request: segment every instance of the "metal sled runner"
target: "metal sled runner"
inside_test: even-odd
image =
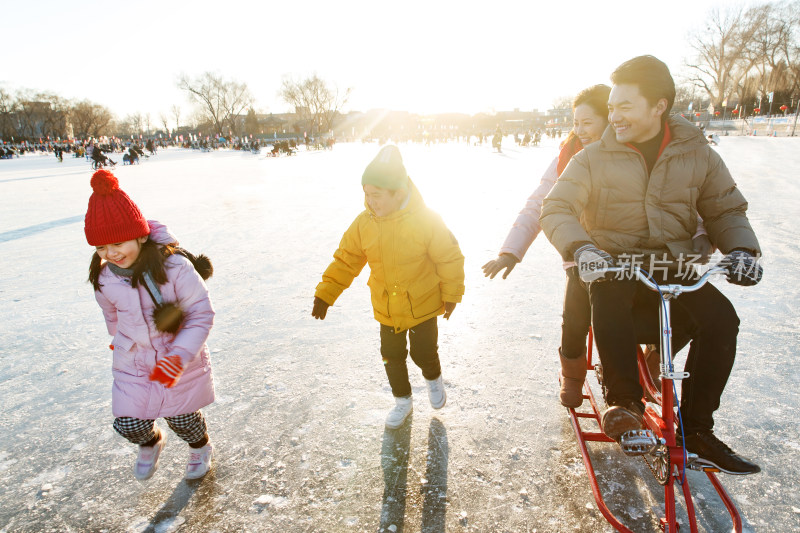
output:
[[[664,488],[664,516],[660,518],[661,531],[676,533],[679,527],[677,523],[675,485],[680,486],[683,493],[690,531],[696,533],[697,527],[694,505],[685,469],[704,471],[730,514],[733,524],[733,532],[742,533],[742,520],[737,508],[717,477],[718,469],[699,460],[695,454],[687,454],[682,446],[676,445],[676,420],[673,381],[688,378],[688,373],[674,371],[672,365],[672,333],[669,324],[670,300],[678,297],[681,293],[695,291],[704,285],[710,276],[725,271],[719,267],[714,267],[704,274],[696,284],[690,286],[672,285],[658,285],[641,269],[612,268],[608,271],[632,274],[652,290],[660,292],[662,296],[660,311],[661,337],[659,350],[660,356],[660,387],[653,382],[643,352],[639,347],[637,356],[640,382],[647,398],[655,400],[646,404],[642,430],[623,436],[622,440],[629,439],[627,454],[632,455],[641,455],[657,480]],[[590,419],[600,428],[600,411],[587,379],[584,383],[584,399],[588,399],[592,412],[579,412],[572,408],[568,409],[597,506],[608,522],[618,531],[631,532],[609,509],[604,501],[590,456],[587,444],[591,442],[605,442],[616,443],[599,429],[593,431],[582,429],[581,420]],[[587,363],[589,371],[597,369],[592,362],[593,335],[590,330],[588,340]],[[602,372],[598,372],[598,380],[602,381]]]

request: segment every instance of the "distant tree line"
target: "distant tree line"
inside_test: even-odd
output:
[[[7,142],[12,140],[65,139],[72,137],[80,139],[97,138],[104,136],[122,136],[143,134],[150,131],[153,125],[149,114],[134,113],[119,121],[106,106],[86,100],[70,100],[48,91],[37,91],[25,88],[12,92],[0,86],[0,138]],[[173,105],[176,121],[179,114],[179,108]],[[165,132],[167,127],[164,122]]]
[[[194,113],[186,119],[179,105],[173,105],[168,112],[161,112],[156,120],[150,114],[137,112],[129,115],[120,120],[106,107],[88,100],[72,101],[53,93],[23,89],[12,92],[0,86],[0,140],[48,138],[52,139],[81,138],[108,136],[150,135],[156,131],[175,132],[189,125],[194,129],[221,136],[236,136],[259,133],[259,126],[254,107],[254,98],[246,83],[227,79],[217,73],[207,72],[193,78],[181,73],[176,85],[187,94],[188,100],[195,104]],[[351,88],[340,94],[337,88],[316,75],[298,79],[285,78],[279,92],[285,102],[294,107],[298,119],[295,126],[313,135],[330,130],[343,105],[347,102]]]
[[[688,40],[695,54],[684,62],[687,69],[686,85],[679,88],[676,107],[685,105],[695,89],[700,89],[717,111],[724,107],[745,106],[750,110],[759,105],[762,113],[768,112],[771,100],[773,114],[785,105],[784,111],[794,111],[800,98],[800,0],[783,0],[748,6],[738,5],[714,8],[708,14],[704,25],[690,33]]]
[[[193,79],[184,74],[180,76],[177,85],[181,90],[185,90],[190,100],[198,106],[197,112],[200,118],[209,122],[214,132],[220,136],[228,133],[239,134],[236,117],[253,105],[253,98],[246,84],[232,80],[226,80],[217,73],[207,72]]]
[[[13,93],[0,86],[0,138],[5,140],[16,139],[31,139],[41,137],[66,138],[70,135],[78,137],[100,136],[105,134],[113,124],[115,116],[105,107],[87,100],[71,101],[51,92],[39,92],[29,89],[21,89]]]
[[[294,79],[286,76],[281,85],[280,95],[283,100],[294,107],[301,121],[305,123],[312,134],[329,131],[333,128],[334,121],[343,105],[347,102],[352,89],[348,88],[341,95],[336,87],[331,87],[329,83],[315,75],[302,79]]]
[[[183,74],[178,79],[177,86],[186,92],[190,100],[196,104],[196,122],[207,124],[213,132],[221,136],[227,134],[237,135],[258,133],[258,123],[253,105],[254,99],[246,84],[235,80],[227,80],[217,73],[207,72],[193,78]],[[283,101],[293,107],[298,118],[297,124],[312,136],[332,129],[334,121],[347,101],[351,92],[350,88],[340,93],[337,87],[314,74],[304,78],[285,77],[278,94]],[[247,114],[244,121],[238,119],[243,114]]]

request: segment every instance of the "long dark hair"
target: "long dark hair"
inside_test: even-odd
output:
[[[572,107],[573,111],[580,105],[585,104],[589,105],[598,116],[603,117],[607,117],[608,113],[608,100],[611,88],[603,84],[598,84],[582,90],[576,97],[573,102]]]
[[[171,245],[160,245],[149,239],[141,245],[139,256],[133,266],[134,273],[131,278],[131,287],[137,287],[139,283],[143,282],[143,276],[144,272],[148,272],[155,283],[160,285],[167,283],[167,276],[164,263],[167,258],[175,253],[175,248]],[[92,285],[95,291],[100,291],[99,277],[104,264],[95,250],[90,263],[88,280]]]
[[[611,88],[603,84],[597,84],[581,91],[575,98],[572,104],[572,109],[573,113],[578,106],[584,104],[589,105],[597,115],[607,120],[608,112],[608,100]],[[573,127],[570,131],[567,137],[561,145],[562,147],[567,145],[572,142],[576,142],[577,136]]]

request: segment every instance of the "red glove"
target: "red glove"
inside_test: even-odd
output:
[[[183,372],[183,365],[180,356],[176,355],[170,355],[160,360],[156,365],[149,377],[150,381],[156,381],[162,384],[167,388],[175,387]]]

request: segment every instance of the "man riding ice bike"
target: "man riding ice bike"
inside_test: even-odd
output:
[[[102,168],[109,165],[113,166],[117,164],[104,154],[102,150],[99,145],[94,145],[91,156],[92,160],[92,168],[97,169]]]
[[[692,284],[685,275],[694,260],[692,240],[700,216],[712,241],[725,256],[722,263],[728,270],[728,282],[752,286],[761,280],[760,247],[746,215],[747,203],[718,154],[708,145],[701,131],[679,116],[667,117],[675,97],[675,84],[665,63],[651,56],[640,56],[623,63],[611,74],[613,85],[608,104],[609,125],[599,142],[585,148],[573,158],[542,205],[541,225],[546,235],[565,260],[576,262],[589,289],[594,337],[602,365],[608,408],[601,417],[604,434],[619,442],[626,433],[640,429],[644,410],[635,354],[643,333],[642,317],[651,317],[657,325],[659,296],[634,279],[605,279],[602,270],[622,261],[635,261],[651,273],[657,283]],[[685,369],[691,376],[682,382],[681,401],[682,441],[688,451],[731,475],[760,472],[759,466],[734,452],[713,433],[713,417],[734,363],[739,320],[731,302],[709,283],[699,290],[684,295],[672,306],[672,328],[693,332]]]

